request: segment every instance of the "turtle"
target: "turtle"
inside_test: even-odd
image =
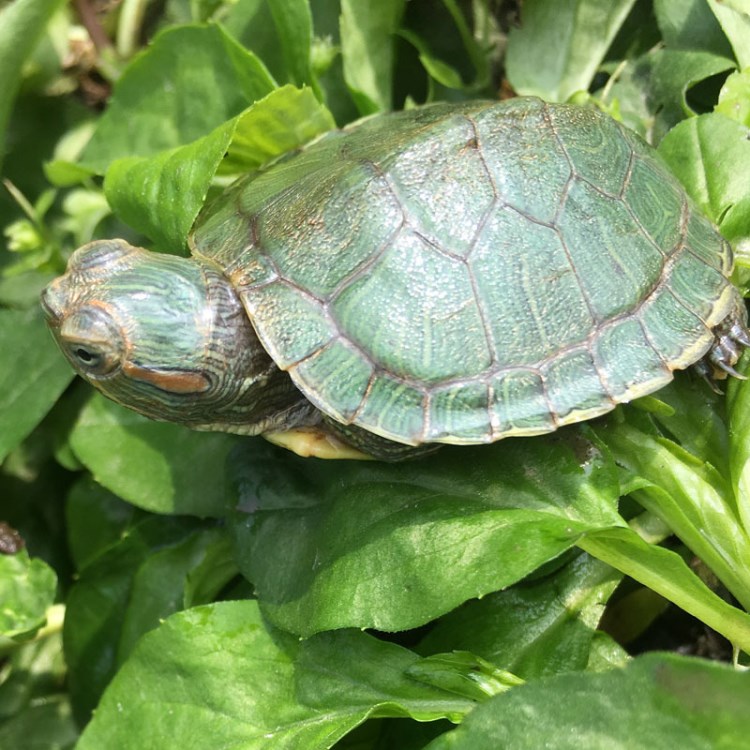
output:
[[[307,455],[403,458],[443,444],[483,444],[514,436],[535,436],[605,414],[617,405],[654,392],[691,364],[709,379],[738,375],[733,366],[749,340],[745,303],[729,279],[733,263],[731,247],[700,212],[652,146],[599,109],[522,97],[507,100],[432,104],[366,118],[334,131],[238,180],[200,214],[188,242],[192,257],[152,252],[117,239],[94,241],[72,253],[66,273],[43,290],[42,304],[55,339],[76,371],[110,398],[149,417],[198,428],[264,436]]]

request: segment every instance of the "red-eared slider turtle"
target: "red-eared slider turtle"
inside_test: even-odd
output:
[[[280,433],[321,425],[368,452],[381,456],[400,446],[488,443],[509,436],[536,435],[600,415],[619,404],[655,391],[673,378],[673,371],[697,363],[706,374],[731,373],[741,345],[749,345],[744,304],[728,278],[733,263],[729,246],[699,213],[651,147],[609,117],[593,109],[521,98],[502,103],[438,104],[371,118],[326,136],[260,172],[239,180],[200,218],[191,240],[192,259],[148,252],[118,240],[92,242],[72,255],[67,273],[48,287],[42,299],[54,336],[76,370],[109,397],[144,414],[197,428],[252,434]]]

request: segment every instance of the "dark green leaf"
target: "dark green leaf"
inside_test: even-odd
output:
[[[132,505],[125,502],[86,476],[82,478],[74,485],[69,494],[66,509],[69,549],[77,569],[80,570],[111,545],[117,542],[139,518],[139,513]]]
[[[62,4],[62,0],[16,0],[0,9],[0,90],[2,94],[0,98],[0,165],[5,152],[5,133],[14,99],[21,82],[21,72],[25,61],[31,54],[45,30],[47,22],[58,7]]]
[[[233,456],[239,476],[241,513],[236,520],[237,555],[242,571],[255,584],[266,615],[285,629],[305,636],[320,630],[350,626],[397,630],[418,626],[468,600],[511,585],[569,547],[581,532],[625,523],[613,509],[619,490],[612,461],[573,430],[565,438],[505,441],[501,445],[482,449],[444,450],[432,458],[395,465],[366,462],[319,462],[300,459],[256,442]]]
[[[77,717],[85,718],[96,705],[102,692],[118,667],[127,657],[140,636],[158,625],[161,619],[189,605],[185,600],[193,571],[201,565],[211,547],[220,542],[220,534],[214,529],[202,529],[196,522],[183,519],[165,519],[152,516],[132,528],[127,536],[104,552],[83,569],[68,598],[65,627],[65,651],[70,673],[70,685]]]
[[[225,504],[224,466],[227,454],[238,438],[220,433],[198,433],[177,425],[152,421],[105,399],[97,394],[84,408],[70,438],[72,447],[79,460],[90,470],[97,481],[122,499],[152,512],[213,516],[223,516]]]
[[[73,373],[55,345],[38,309],[25,311],[0,310],[0,368],[0,459],[0,463],[10,451],[23,440],[48,412],[73,377]]]
[[[585,554],[579,554],[563,567],[539,579],[520,583],[506,590],[469,603],[442,618],[421,643],[419,649],[422,654],[451,649],[470,650],[502,668],[527,679],[584,669],[589,661],[593,638],[607,600],[622,577],[609,566]]]

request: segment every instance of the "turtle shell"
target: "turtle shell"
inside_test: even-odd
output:
[[[204,214],[192,239],[193,255],[217,263],[236,287],[264,347],[312,403],[333,419],[404,444],[490,442],[506,436],[538,434],[593,417],[666,384],[674,371],[701,359],[713,341],[712,328],[730,313],[734,291],[727,279],[732,263],[730,247],[698,212],[653,149],[609,117],[593,109],[521,98],[502,103],[439,104],[371,118],[325,136],[306,148],[235,184]]]

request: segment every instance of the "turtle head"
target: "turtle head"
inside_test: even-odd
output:
[[[196,428],[254,432],[253,426],[260,418],[257,394],[276,368],[260,344],[233,288],[218,269],[191,259],[151,252],[132,246],[121,240],[93,241],[72,254],[65,274],[51,283],[41,295],[50,330],[75,370],[108,397],[152,418],[182,423]]]

